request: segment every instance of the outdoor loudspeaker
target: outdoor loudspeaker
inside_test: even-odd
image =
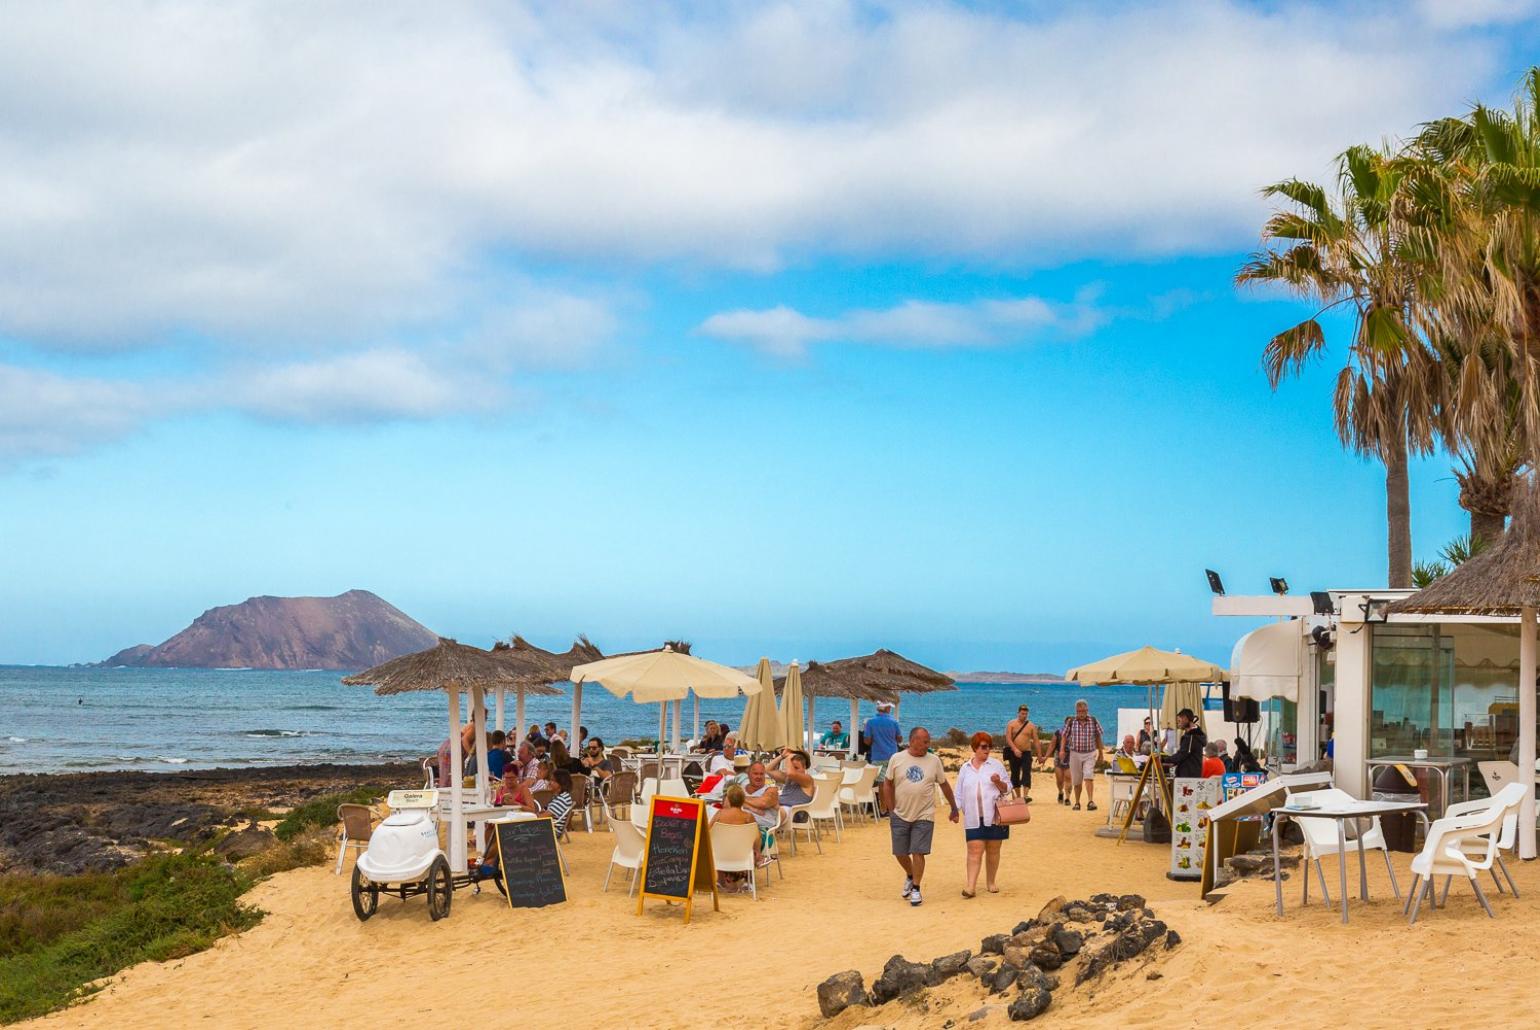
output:
[[[1224,721],[1235,724],[1246,724],[1255,723],[1260,720],[1260,710],[1258,702],[1251,698],[1238,697],[1233,699],[1230,694],[1230,684],[1226,682],[1223,686],[1223,713]]]

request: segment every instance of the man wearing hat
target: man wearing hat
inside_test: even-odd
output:
[[[1192,709],[1184,708],[1177,713],[1177,722],[1181,735],[1179,745],[1171,760],[1173,764],[1173,776],[1183,778],[1202,778],[1204,753],[1206,742],[1206,735]]]
[[[891,715],[893,704],[880,701],[877,705],[877,715],[867,720],[862,730],[863,740],[869,750],[869,759],[872,763],[884,768],[889,759],[901,749],[901,731],[898,721]]]

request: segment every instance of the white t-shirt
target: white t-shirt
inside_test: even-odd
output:
[[[713,755],[708,766],[707,775],[720,773],[731,775],[736,771],[732,760],[718,752]]]
[[[937,786],[947,781],[941,759],[931,752],[916,758],[905,748],[888,759],[885,778],[894,785],[894,814],[906,822],[934,821]]]

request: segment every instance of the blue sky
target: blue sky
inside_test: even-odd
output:
[[[1055,5],[828,3],[637,10],[625,3],[312,9],[269,5],[36,7],[10,13],[0,66],[0,662],[80,662],[169,636],[206,608],[251,596],[372,589],[439,632],[480,643],[514,631],[555,646],[584,631],[609,650],[681,635],[720,659],[836,657],[885,645],[943,667],[1053,669],[1147,642],[1223,658],[1241,626],[1209,616],[1203,567],[1221,569],[1233,592],[1262,592],[1271,573],[1302,588],[1383,583],[1383,486],[1379,469],[1342,452],[1330,429],[1331,363],[1272,394],[1257,367],[1261,344],[1302,310],[1284,299],[1238,295],[1230,281],[1265,212],[1255,188],[1287,174],[1323,178],[1336,151],[1511,92],[1535,35],[1529,3]],[[1446,461],[1414,469],[1414,544],[1423,557],[1465,528]]]

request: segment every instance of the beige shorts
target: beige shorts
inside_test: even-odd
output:
[[[1089,778],[1094,782],[1097,753],[1093,751],[1087,752],[1073,752],[1069,752],[1069,767],[1072,785],[1079,785]]]

